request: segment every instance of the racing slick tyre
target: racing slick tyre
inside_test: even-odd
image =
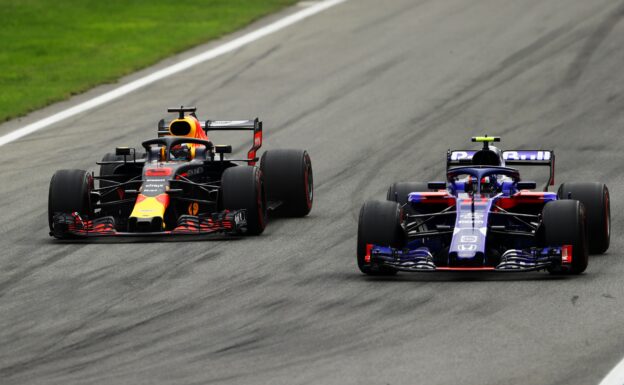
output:
[[[580,274],[586,270],[588,263],[588,244],[585,211],[583,204],[576,200],[560,200],[550,202],[545,205],[542,212],[543,239],[545,247],[552,246],[572,245],[572,261],[570,270],[563,270],[558,267],[548,269],[551,274]]]
[[[422,205],[418,205],[421,210],[419,210],[412,205],[407,203],[409,194],[413,192],[425,192],[430,191],[427,183],[415,182],[396,182],[391,185],[388,190],[386,199],[389,201],[393,201],[399,203],[403,209],[405,213],[412,215],[415,214],[422,214]]]
[[[100,166],[99,176],[110,176],[116,174],[116,169],[120,166],[116,164],[105,164]],[[106,203],[114,201],[120,199],[117,191],[105,191],[105,193],[102,193],[100,200],[101,203]],[[116,155],[112,153],[106,153],[102,159],[102,162],[123,161],[124,157],[120,155]],[[99,187],[100,189],[112,186],[116,183],[112,181],[103,180],[99,179]],[[118,210],[112,212],[118,214]],[[110,211],[109,209],[104,211]]]
[[[610,243],[610,230],[611,225],[610,214],[610,202],[609,191],[606,185],[601,183],[565,183],[560,186],[557,194],[559,199],[573,199],[581,202],[585,208],[587,219],[587,229],[589,241],[589,252],[593,254],[602,254],[608,250]]]
[[[76,212],[82,215],[88,216],[92,215],[91,194],[93,187],[93,179],[91,174],[84,170],[70,169],[72,170],[59,170],[52,176],[49,189],[48,208],[48,213],[49,225],[52,235],[57,238],[67,238],[66,229],[61,226],[54,226],[53,217],[55,213],[63,213],[70,214]]]
[[[116,164],[104,164],[100,165],[99,176],[122,175],[123,173],[118,172],[118,169],[124,165]],[[101,161],[104,162],[115,162],[124,160],[124,155],[117,155],[113,153],[106,153]],[[111,186],[114,184],[112,181],[103,180],[99,180],[99,187],[103,188]],[[140,152],[136,154],[136,159],[142,159],[146,157],[146,154]],[[132,160],[132,156],[128,156],[128,161]]]
[[[259,235],[264,231],[267,221],[266,195],[265,194],[263,177],[260,169],[256,167],[242,166],[236,166],[226,169],[221,178],[222,190],[222,200],[223,208],[227,210],[246,210],[247,230],[247,234],[252,235]]]
[[[98,179],[100,189],[114,186],[118,182],[126,181],[132,178],[132,175],[128,175],[123,172],[125,168],[123,164],[104,164],[100,165],[99,176],[124,176],[124,178],[112,178],[109,180]],[[117,205],[101,208],[103,215],[111,215],[118,219],[125,219],[130,215],[133,206],[128,204],[123,205]],[[104,191],[100,190],[100,202],[105,204],[110,202],[117,201],[125,197],[124,188],[119,188],[112,191],[110,189]],[[106,153],[102,159],[102,162],[115,162],[124,160],[124,156],[111,153]],[[145,153],[136,153],[136,159],[140,159],[145,157]]]
[[[389,201],[393,201],[398,202],[401,206],[406,205],[409,193],[414,192],[425,192],[430,191],[427,183],[411,182],[396,182],[391,185],[388,190],[386,199]]]
[[[104,164],[100,165],[100,169],[99,176],[114,175],[116,170],[119,165],[115,164]],[[102,162],[123,161],[123,156],[119,155],[119,156],[112,153],[106,153],[102,159]],[[106,180],[99,180],[99,184],[100,188],[104,188],[113,185],[113,183]]]
[[[402,248],[405,243],[405,233],[401,225],[401,208],[396,202],[384,201],[368,201],[362,207],[359,214],[357,244],[357,263],[361,272],[368,275],[379,276],[387,276],[396,274],[397,270],[391,267],[373,264],[366,260],[367,248],[367,244],[373,244],[381,246],[388,246],[396,248]]]
[[[287,149],[278,149],[264,152],[261,158],[260,166],[263,174],[266,185],[267,200],[270,202],[282,202],[282,205],[278,207],[277,213],[293,217],[302,217],[307,215],[311,210],[313,202],[313,175],[310,157],[305,150]]]

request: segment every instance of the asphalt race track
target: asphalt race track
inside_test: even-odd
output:
[[[503,384],[597,384],[624,355],[624,242],[621,237],[624,188],[624,70],[624,2],[611,0],[499,0],[479,1],[351,0],[244,48],[154,84],[69,121],[64,122],[0,148],[0,380],[1,384]],[[390,182],[439,180],[443,173],[446,148],[466,148],[472,134],[502,135],[501,148],[554,149],[557,155],[557,181],[606,181],[612,196],[613,236],[609,253],[591,257],[588,271],[580,277],[554,278],[543,272],[518,275],[401,274],[395,278],[375,279],[360,275],[354,262],[358,210],[366,199],[382,199]],[[233,119],[261,116],[265,123],[265,149],[285,147],[307,148],[312,157],[316,187],[314,209],[307,219],[275,219],[261,237],[212,241],[60,243],[48,237],[47,200],[49,179],[57,168],[88,168],[117,145],[135,145],[156,135],[156,125],[168,106],[196,105],[202,118]],[[1,135],[73,102],[69,102],[0,126]],[[231,141],[242,154],[252,139],[246,135],[229,138],[212,135],[215,143]]]

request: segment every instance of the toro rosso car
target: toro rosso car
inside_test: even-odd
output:
[[[168,123],[161,119],[158,125],[158,137],[142,143],[143,152],[133,148],[119,147],[114,154],[106,154],[99,164],[99,175],[82,170],[59,170],[53,176],[50,182],[48,216],[51,236],[62,239],[82,237],[156,235],[199,235],[219,233],[256,235],[262,233],[266,226],[268,210],[287,216],[305,216],[311,211],[313,200],[313,178],[310,157],[305,150],[267,150],[259,160],[256,154],[262,144],[262,123],[258,120],[224,121],[198,120],[195,114],[196,109],[180,107],[167,110],[178,114],[178,118]],[[253,132],[253,144],[245,159],[231,159],[226,157],[233,149],[228,145],[216,145],[208,138],[208,131],[248,130]]]
[[[423,183],[396,183],[390,186],[386,201],[369,201],[364,204],[359,215],[357,246],[357,262],[360,270],[367,275],[392,275],[398,271],[417,272],[452,271],[489,271],[512,272],[546,270],[554,274],[580,274],[587,268],[589,253],[603,253],[608,249],[610,240],[610,213],[609,190],[602,183],[563,183],[557,193],[547,191],[554,183],[554,151],[502,151],[490,144],[501,140],[497,137],[473,137],[472,142],[483,142],[483,149],[476,151],[448,151],[446,181]],[[540,165],[548,166],[550,170],[549,180],[542,191],[534,191],[536,183],[522,180],[516,166]]]

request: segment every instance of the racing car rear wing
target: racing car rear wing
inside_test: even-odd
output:
[[[502,156],[506,166],[548,166],[550,170],[549,178],[547,183],[544,188],[544,191],[547,191],[549,186],[554,186],[555,182],[555,155],[553,150],[510,150],[502,152]],[[472,158],[477,151],[475,150],[448,150],[447,155],[447,170],[453,166],[468,165],[472,164]]]
[[[248,151],[247,158],[249,165],[255,165],[258,160],[256,155],[257,151],[262,145],[262,134],[263,122],[256,118],[252,120],[222,121],[211,121],[213,120],[200,121],[202,129],[207,133],[210,131],[244,131],[246,130],[253,131],[253,143],[251,149]],[[170,123],[162,119],[158,123],[158,137],[168,136],[170,133],[168,128]]]

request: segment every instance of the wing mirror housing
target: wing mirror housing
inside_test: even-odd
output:
[[[224,154],[228,154],[232,153],[232,146],[230,145],[215,145],[214,148],[215,153],[220,155],[219,156],[220,160],[223,161],[224,159]]]
[[[228,154],[232,153],[232,146],[230,145],[215,145],[214,148],[215,148],[215,152],[219,154]]]
[[[431,181],[433,182],[428,182],[428,189],[435,190],[441,190],[446,189],[446,182],[440,181]]]
[[[118,156],[126,156],[131,155],[131,149],[128,147],[117,147],[115,151],[115,154]]]
[[[537,188],[537,186],[536,182],[532,181],[522,181],[517,183],[517,188],[520,190],[532,190]]]

